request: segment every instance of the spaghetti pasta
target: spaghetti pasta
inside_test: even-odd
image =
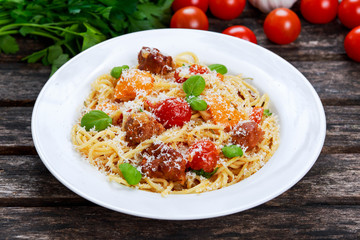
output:
[[[267,109],[269,105],[269,98],[267,94],[261,95],[257,89],[250,84],[241,76],[223,75],[211,70],[205,65],[201,64],[197,56],[191,52],[184,52],[174,57],[174,61],[166,74],[159,73],[143,70],[139,70],[137,66],[124,70],[122,74],[121,80],[106,74],[99,77],[92,85],[92,90],[85,102],[80,116],[93,110],[100,110],[111,116],[112,124],[104,130],[98,131],[94,129],[87,130],[81,126],[80,120],[74,124],[71,134],[73,145],[90,163],[108,175],[110,180],[131,187],[118,167],[124,162],[129,163],[140,171],[142,175],[140,182],[134,186],[138,189],[160,193],[164,196],[168,194],[180,194],[199,193],[219,189],[236,183],[250,176],[259,170],[271,157],[279,146],[279,127],[275,114],[262,115],[255,121],[253,108]],[[207,108],[201,111],[191,110],[190,118],[185,120],[182,124],[168,126],[162,123],[154,110],[159,103],[169,99],[180,99],[184,102],[187,96],[179,79],[186,79],[193,75],[200,75],[205,81],[206,85],[199,97],[207,102]],[[214,144],[213,153],[217,154],[215,163],[210,172],[193,171],[191,162],[195,159],[190,151],[194,145],[205,140]],[[141,89],[142,83],[135,86],[133,81],[125,82],[125,76],[131,79],[133,72],[145,72],[148,78],[145,92]],[[129,135],[136,134],[143,130],[146,124],[150,125],[149,132],[150,136],[140,142],[129,143]],[[132,84],[126,89],[135,89],[135,95],[126,100],[116,99],[117,91],[124,89],[119,84]],[[242,148],[243,156],[227,157],[221,150],[228,145],[234,145]],[[145,119],[140,125],[131,124],[133,114]],[[171,156],[161,163],[159,152]],[[196,65],[197,72],[188,71]],[[254,134],[248,138],[244,140],[245,134]],[[166,146],[165,151],[163,148],[159,150],[159,146]],[[154,165],[155,161],[160,161],[159,165]],[[137,82],[142,77],[137,75]],[[146,168],[146,164],[150,164],[150,168]],[[183,174],[180,178],[177,174]],[[165,173],[160,171],[169,171]]]

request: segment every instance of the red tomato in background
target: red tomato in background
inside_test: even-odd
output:
[[[278,44],[288,44],[296,40],[301,30],[301,25],[300,21],[298,17],[292,10],[285,8],[277,8],[270,12],[267,16],[264,22],[264,31],[269,40]]]
[[[350,31],[345,38],[344,44],[345,50],[348,56],[352,59],[358,62],[360,62],[360,26],[358,26]]]
[[[180,127],[184,125],[184,123],[190,121],[192,115],[190,105],[184,100],[180,98],[169,98],[159,103],[154,106],[149,106],[153,109],[150,110],[155,114],[157,120],[167,129],[176,126],[180,126]]]
[[[339,4],[338,11],[338,16],[341,22],[347,27],[351,29],[360,25],[360,0],[341,0],[343,1]]]
[[[246,4],[246,0],[209,0],[209,8],[212,14],[219,19],[228,20],[234,19],[241,15],[244,9]]]
[[[338,5],[338,0],[316,0],[318,1],[310,0],[301,0],[300,7],[300,9],[301,13],[306,20],[312,23],[319,24],[323,24],[327,23],[331,21],[336,18]]]
[[[189,167],[195,170],[199,170],[203,169],[204,171],[209,173],[213,171],[215,168],[219,159],[219,151],[216,146],[212,141],[205,139],[204,139],[197,142],[190,147],[188,151],[189,157],[188,167]]]
[[[222,33],[225,34],[240,38],[251,42],[257,44],[257,40],[255,34],[248,28],[244,26],[240,25],[234,25],[236,26],[232,26],[224,30]]]
[[[189,6],[194,6],[200,8],[205,14],[208,8],[208,0],[174,0],[174,1],[172,4],[172,8],[174,12],[175,12],[180,9]]]
[[[186,28],[204,30],[208,30],[209,24],[208,19],[204,12],[200,9],[196,7],[189,6],[181,9],[176,12],[175,13],[172,17],[171,19],[170,26],[172,28]]]

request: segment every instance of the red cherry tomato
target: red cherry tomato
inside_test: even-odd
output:
[[[171,19],[170,26],[172,28],[188,28],[193,29],[208,30],[209,24],[208,19],[204,12],[200,9],[196,7],[188,6],[190,7],[186,7],[179,10],[173,15]]]
[[[215,168],[219,159],[219,151],[216,146],[212,141],[205,139],[204,139],[197,142],[190,147],[188,151],[189,156],[188,161],[189,159],[188,166],[191,168],[195,170],[199,170],[203,169],[206,172],[212,172]]]
[[[172,4],[172,8],[174,12],[175,12],[180,9],[189,6],[194,6],[200,8],[205,14],[208,8],[208,0],[174,0],[174,1]]]
[[[343,1],[339,4],[338,11],[338,16],[341,22],[347,27],[351,29],[360,25],[360,0],[341,0]]]
[[[240,25],[234,25],[236,26],[232,26],[224,30],[222,33],[225,34],[240,38],[251,42],[257,44],[257,40],[255,34],[248,28],[244,26]]]
[[[344,44],[345,50],[348,56],[352,59],[358,62],[360,62],[360,26],[358,26],[350,31],[345,38]]]
[[[193,75],[200,74],[210,73],[210,70],[206,67],[200,65],[194,64],[189,67],[189,75]],[[176,70],[174,74],[175,82],[180,83],[181,83],[185,82],[188,78],[190,76],[180,76],[180,74],[179,70]]]
[[[174,74],[175,82],[179,83],[183,83],[189,78],[185,77],[182,77],[179,75],[179,71],[177,69]]]
[[[228,20],[234,19],[241,15],[243,11],[246,4],[246,0],[209,0],[209,8],[212,14],[219,19]]]
[[[300,7],[300,9],[301,13],[306,20],[312,23],[319,24],[323,24],[327,23],[331,21],[335,18],[337,14],[338,0],[316,0],[318,1],[310,0],[301,0]]]
[[[189,68],[190,73],[192,73],[196,75],[197,74],[201,74],[210,73],[210,70],[207,68],[197,64],[194,64],[190,66],[190,70]]]
[[[253,121],[258,124],[261,122],[263,115],[264,109],[261,107],[254,107],[252,110],[252,112],[249,118]]]
[[[176,126],[180,126],[180,127],[184,125],[184,123],[190,121],[192,115],[191,113],[191,109],[188,103],[184,100],[180,98],[169,98],[159,103],[154,106],[150,106],[157,119],[167,129]]]
[[[289,9],[285,8],[277,8],[270,12],[267,16],[264,22],[264,31],[269,40],[278,44],[288,44],[296,40],[301,30],[301,25],[300,21],[298,17],[294,12]]]

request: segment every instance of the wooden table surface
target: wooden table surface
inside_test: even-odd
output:
[[[245,239],[255,238],[260,239],[360,239],[360,70],[360,64],[350,60],[343,49],[343,41],[348,31],[337,19],[325,25],[314,25],[307,22],[302,18],[297,4],[293,9],[301,17],[302,29],[301,34],[296,41],[288,45],[275,45],[265,38],[262,25],[266,15],[249,6],[239,18],[229,21],[216,20],[209,13],[210,31],[220,32],[230,25],[246,25],[256,33],[259,44],[286,59],[307,77],[319,95],[325,108],[327,124],[327,133],[325,143],[317,162],[301,181],[289,190],[271,201],[249,210],[227,216],[197,221],[164,221],[136,217],[112,211],[94,204],[73,193],[54,178],[44,165],[36,152],[31,135],[31,116],[34,104],[38,94],[49,77],[50,69],[39,64],[27,64],[20,59],[37,49],[46,46],[46,41],[17,38],[22,50],[16,55],[0,55],[0,214],[0,239],[24,238],[29,239],[84,239],[92,238],[109,239],[113,238],[138,239],[211,239],[215,238],[234,239],[241,237]]]

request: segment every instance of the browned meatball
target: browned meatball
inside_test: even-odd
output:
[[[180,153],[171,147],[167,145],[163,144],[153,144],[143,152],[143,160],[141,164],[143,172],[147,174],[147,176],[155,178],[162,178],[173,181],[180,182],[182,185],[185,181],[186,161]]]
[[[171,56],[165,56],[161,54],[159,50],[155,48],[143,47],[140,51],[138,55],[138,60],[139,64],[138,69],[143,70],[150,71],[151,73],[160,74],[166,74],[172,71],[173,69],[173,61]]]
[[[256,123],[252,121],[250,122],[240,123],[230,130],[232,141],[236,144],[243,146],[246,150],[247,151],[251,150],[264,139],[264,134],[263,130],[259,127],[257,123]]]
[[[124,125],[126,132],[125,140],[128,141],[128,142],[130,146],[134,146],[140,143],[145,140],[150,138],[155,135],[159,135],[164,131],[165,131],[164,127],[152,117],[147,114],[144,112],[138,112],[140,113],[135,113],[129,116]]]

